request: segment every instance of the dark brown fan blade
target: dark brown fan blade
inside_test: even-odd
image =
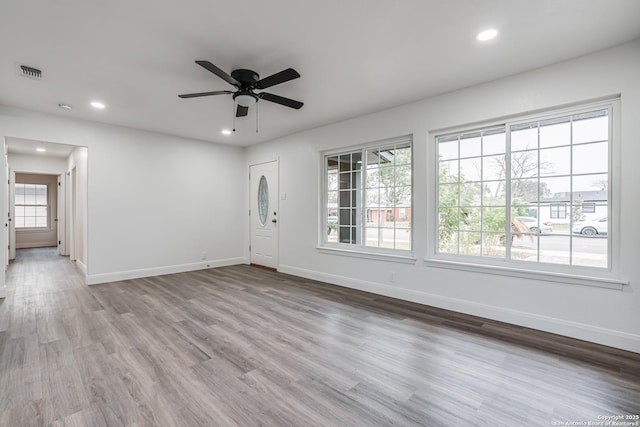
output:
[[[255,83],[255,87],[259,89],[265,89],[269,87],[289,81],[300,77],[300,74],[292,68],[287,69],[262,79]]]
[[[301,102],[287,98],[276,95],[269,93],[264,92],[257,95],[262,99],[296,109],[300,109],[304,104]]]
[[[231,91],[212,91],[214,92],[193,93],[189,94],[185,94],[177,95],[181,98],[189,98],[207,96],[215,95],[230,94],[235,93]]]
[[[242,117],[247,116],[248,112],[248,107],[247,107],[239,105],[237,106],[236,117]]]
[[[239,87],[240,83],[228,74],[208,61],[196,60],[195,62],[199,65],[216,75],[230,84],[234,86]]]

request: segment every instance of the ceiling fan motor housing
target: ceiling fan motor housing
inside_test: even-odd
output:
[[[231,76],[240,83],[243,89],[245,88],[252,87],[259,79],[259,74],[251,70],[245,69],[238,69],[231,72]]]

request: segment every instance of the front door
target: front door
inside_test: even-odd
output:
[[[250,255],[250,263],[276,269],[278,265],[278,235],[277,231],[279,218],[278,217],[278,161],[250,166],[250,224],[251,228]]]

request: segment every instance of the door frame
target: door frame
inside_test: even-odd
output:
[[[276,245],[274,253],[276,258],[276,265],[275,269],[277,270],[280,262],[280,244],[279,246],[280,236],[279,232],[280,228],[280,207],[279,203],[280,199],[280,159],[278,155],[275,159],[258,162],[250,164],[248,168],[248,211],[249,215],[248,220],[248,227],[249,231],[248,238],[249,244],[248,249],[249,251],[247,259],[249,264],[252,264],[251,259],[252,253],[251,249],[252,245],[253,232],[252,227],[252,216],[256,213],[252,212],[251,188],[252,182],[251,170],[254,167],[271,163],[275,163],[275,171],[276,175],[275,179],[277,186],[275,201],[276,205],[276,211],[278,214],[278,226],[275,227],[274,232],[276,239]]]

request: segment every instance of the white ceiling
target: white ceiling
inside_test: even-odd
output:
[[[640,37],[640,0],[334,0],[312,1],[288,0],[255,1],[175,0],[1,0],[0,13],[0,103],[60,115],[238,145],[248,145],[368,113],[579,56]],[[220,135],[223,128],[232,128],[233,106],[231,95],[179,100],[178,93],[234,89],[225,82],[193,63],[196,59],[208,60],[227,72],[237,68],[251,68],[264,77],[291,66],[303,77],[271,88],[267,91],[306,102],[298,111],[265,101],[259,101],[259,134],[255,132],[254,112],[236,122],[237,133],[229,136]],[[17,76],[16,64],[24,64],[43,69],[43,81],[36,81]],[[499,29],[498,39],[482,44],[474,40],[478,31],[492,27]],[[107,103],[107,110],[95,111],[88,104],[95,99]],[[59,102],[73,105],[71,112],[59,109]]]

